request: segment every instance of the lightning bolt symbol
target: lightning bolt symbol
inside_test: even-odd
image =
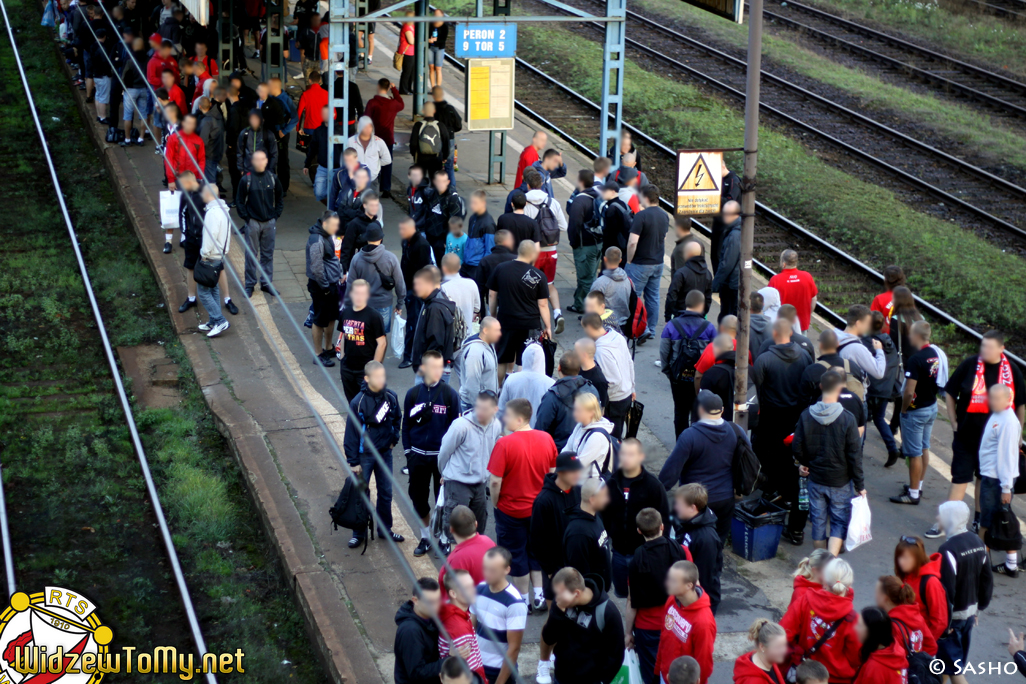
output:
[[[698,168],[696,175],[696,181],[695,186],[698,187],[701,185],[704,174],[704,168]]]

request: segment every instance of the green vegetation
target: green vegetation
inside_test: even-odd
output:
[[[966,322],[1026,333],[1023,327],[1026,303],[1021,294],[1026,284],[1026,262],[949,223],[917,212],[883,188],[862,181],[826,163],[797,142],[765,125],[760,132],[759,191],[762,200],[878,268],[893,262],[905,265],[913,288],[925,298],[941,305]],[[744,138],[741,112],[700,92],[691,85],[645,70],[628,60],[624,108],[627,119],[666,144],[680,148],[738,147]],[[598,99],[601,87],[601,70],[579,68],[583,64],[601,64],[600,46],[589,40],[574,40],[564,28],[521,26],[518,51],[523,58],[544,69],[588,97]],[[740,157],[727,155],[729,165],[739,168]],[[994,274],[1001,274],[1001,287],[994,287]],[[846,306],[852,302],[839,301],[831,306]]]
[[[0,224],[0,441],[19,589],[40,592],[47,583],[66,584],[97,602],[102,619],[115,630],[114,647],[172,645],[192,650],[184,615],[100,343],[17,73],[5,30],[0,33],[0,70],[8,76],[0,82],[0,152],[0,186],[13,219]],[[288,589],[279,572],[276,554],[263,533],[236,463],[214,425],[184,351],[171,326],[157,286],[94,149],[64,78],[50,32],[39,26],[38,8],[26,0],[6,0],[32,87],[113,345],[161,344],[177,367],[180,403],[168,409],[137,410],[136,415],[202,627],[211,652],[244,650],[246,674],[224,677],[228,680],[321,682],[325,680]],[[132,676],[132,681],[156,681],[159,677]]]
[[[1026,76],[1026,29],[1010,20],[982,13],[977,7],[968,4],[960,11],[956,0],[942,4],[937,0],[845,0],[838,2],[823,0],[806,0],[809,4],[854,20],[867,19],[876,23],[877,27],[932,43],[951,53],[989,63],[993,68],[1021,77]]]
[[[802,40],[800,34],[787,31],[779,35],[764,35],[763,54],[768,61],[858,97],[862,107],[872,112],[894,112],[953,141],[964,144],[975,150],[989,163],[1011,164],[1026,170],[1026,138],[1021,127],[1009,128],[1006,123],[976,108],[929,95],[920,94],[885,82],[860,70],[840,65],[790,40]],[[664,17],[681,20],[700,29],[719,41],[740,48],[747,47],[747,26],[732,23],[676,0],[645,0],[643,8]]]

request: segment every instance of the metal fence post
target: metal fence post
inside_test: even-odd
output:
[[[285,28],[285,7],[284,0],[280,0],[277,4],[273,2],[268,2],[267,29],[265,36],[266,50],[262,56],[264,62],[266,80],[276,76],[281,79],[284,86],[287,81],[287,71],[285,63],[285,53],[286,45],[285,36],[287,32]]]
[[[600,153],[604,154],[611,147],[618,145],[621,133],[625,53],[625,40],[626,22],[607,22],[605,26],[605,44],[603,50],[603,65],[601,111],[601,128]],[[606,15],[610,17],[626,17],[626,0],[606,0]],[[614,121],[610,127],[610,117]]]
[[[413,98],[413,115],[414,121],[418,118],[428,95],[430,84],[427,74],[429,62],[428,57],[428,39],[427,34],[428,22],[417,22],[415,26],[415,72]],[[418,0],[416,4],[416,16],[429,16],[429,6],[427,0]]]
[[[348,131],[347,125],[349,113],[348,103],[349,99],[349,79],[346,71],[350,50],[350,26],[337,21],[349,16],[349,0],[331,0],[329,8],[331,22],[329,28],[329,97],[332,109],[342,111],[342,116],[338,123],[343,127],[343,135],[335,135],[335,116],[329,116],[326,122],[328,136],[327,163],[328,179],[328,207],[332,205],[330,193],[335,145],[344,145]],[[337,93],[334,81],[338,76],[342,76],[341,93]]]

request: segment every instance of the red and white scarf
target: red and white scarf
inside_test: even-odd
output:
[[[967,411],[969,413],[990,413],[988,402],[988,389],[984,377],[984,362],[981,355],[978,359],[974,382],[972,387],[970,401]],[[997,384],[1003,385],[1009,388],[1010,392],[1008,408],[1012,408],[1014,404],[1014,382],[1010,364],[1006,356],[1002,352],[999,368]]]

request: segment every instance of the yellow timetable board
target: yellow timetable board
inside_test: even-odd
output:
[[[495,130],[511,130],[514,126],[515,70],[515,58],[472,58],[467,61],[467,130],[472,131]]]

